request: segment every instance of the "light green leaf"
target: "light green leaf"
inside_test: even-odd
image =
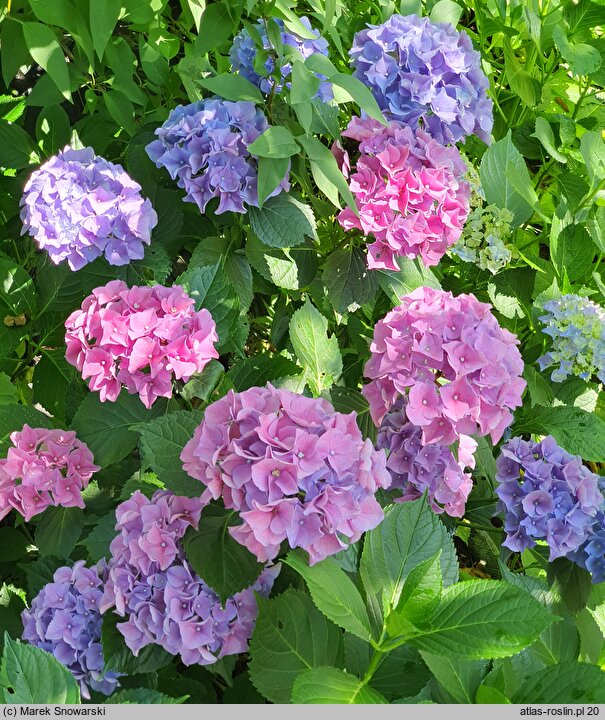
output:
[[[318,257],[317,250],[309,244],[290,249],[270,248],[254,236],[249,236],[246,245],[245,252],[251,266],[264,278],[279,287],[288,290],[299,290],[309,285],[316,275],[318,264]]]
[[[354,102],[370,117],[384,125],[388,124],[383,115],[374,97],[370,91],[359,79],[348,73],[335,72],[329,76],[329,81],[334,85],[343,89],[350,100]]]
[[[135,113],[133,104],[129,98],[122,92],[115,90],[110,90],[103,93],[103,100],[109,114],[119,127],[127,131],[130,135],[134,134],[136,128],[134,119]]]
[[[295,704],[386,704],[385,698],[358,678],[343,671],[332,667],[322,667],[307,670],[299,675],[294,684],[291,702]]]
[[[563,58],[568,62],[572,74],[576,76],[585,76],[597,71],[601,65],[601,56],[598,50],[590,45],[585,43],[576,43],[570,42],[566,34],[563,26],[560,24],[553,29],[552,37]]]
[[[259,207],[262,207],[265,201],[276,189],[287,175],[290,166],[290,162],[289,158],[270,158],[260,157],[258,163],[257,194],[259,203]]]
[[[226,73],[211,77],[198,79],[199,84],[223,98],[232,101],[251,101],[257,103],[261,103],[263,99],[261,94],[257,87],[240,75],[234,75]]]
[[[253,232],[265,245],[278,248],[287,248],[303,244],[306,237],[316,238],[316,222],[311,207],[300,202],[290,195],[284,192],[266,201],[262,208],[249,208],[250,225]]]
[[[141,704],[145,705],[152,704],[180,704],[186,701],[188,696],[186,695],[179,698],[174,698],[156,690],[148,688],[130,688],[121,690],[111,695],[106,702],[112,704]]]
[[[195,43],[195,52],[201,55],[215,49],[230,38],[233,28],[233,24],[227,6],[219,2],[207,4],[200,19],[197,37]],[[193,10],[191,1],[189,7]]]
[[[71,101],[71,94],[68,67],[65,57],[55,34],[49,27],[37,22],[24,22],[22,25],[25,41],[32,59],[42,67],[49,75],[61,93],[63,97]]]
[[[455,27],[459,21],[462,14],[463,8],[457,3],[450,0],[439,0],[432,7],[429,17],[433,23],[448,23]]]
[[[557,703],[588,703],[592,704],[605,703],[605,676],[602,670],[596,666],[582,663],[569,662],[547,667],[531,676],[521,687],[512,699],[512,703],[552,704]]]
[[[90,18],[90,24],[92,32],[93,46],[98,58],[102,59],[107,43],[112,34],[121,11],[121,0],[90,0],[89,8]]]
[[[399,258],[400,271],[380,270],[373,270],[372,273],[377,275],[379,284],[384,293],[387,295],[394,305],[398,305],[403,296],[422,286],[440,289],[441,285],[431,270],[417,261],[406,258]]]
[[[433,674],[437,681],[444,689],[455,703],[468,704],[474,703],[477,691],[486,673],[489,663],[483,660],[469,660],[453,657],[444,657],[421,651],[421,656]]]
[[[300,148],[289,129],[282,126],[269,126],[258,138],[248,145],[248,150],[251,154],[259,157],[272,158],[288,158],[300,152]]]
[[[558,151],[555,145],[554,133],[549,122],[544,117],[537,117],[535,123],[535,131],[531,136],[539,139],[544,148],[550,156],[559,162],[565,164],[567,163],[567,157]]]
[[[599,133],[590,131],[583,134],[580,140],[580,149],[586,165],[588,176],[593,186],[605,178],[605,142]]]
[[[327,186],[328,185],[336,190],[352,210],[357,213],[355,201],[347,182],[339,168],[334,156],[328,148],[316,138],[301,136],[295,138],[303,147],[311,163],[312,172],[319,188],[334,202],[334,198]],[[318,177],[314,171],[314,166],[322,173]]]

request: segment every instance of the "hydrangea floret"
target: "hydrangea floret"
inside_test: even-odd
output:
[[[328,43],[312,25],[307,17],[303,16],[298,19],[304,27],[314,35],[313,39],[301,37],[284,26],[284,22],[278,18],[260,20],[252,26],[259,38],[262,48],[258,48],[248,28],[243,28],[235,37],[229,54],[232,70],[236,71],[260,89],[265,94],[280,94],[285,86],[289,88],[292,69],[291,55],[304,60],[313,55],[328,56]],[[267,35],[269,23],[275,24],[280,34],[282,45],[286,51],[282,66],[277,69],[275,51]],[[316,74],[321,81],[316,97],[324,102],[328,102],[333,99],[332,86],[323,75]]]
[[[202,498],[206,500],[222,498],[225,508],[237,510],[243,524],[229,529],[234,538],[246,547],[262,562],[276,558],[282,542],[306,550],[313,564],[357,541],[364,532],[378,526],[384,513],[373,495],[378,488],[387,488],[390,483],[384,451],[375,451],[370,440],[363,440],[354,412],[347,415],[336,412],[327,400],[310,398],[285,390],[279,390],[269,384],[264,388],[255,387],[240,393],[231,392],[205,409],[204,420],[184,449],[181,457],[185,471],[206,485]]]
[[[546,541],[550,551],[550,560],[571,555],[585,544],[591,534],[598,515],[605,510],[605,499],[599,488],[599,477],[584,466],[580,457],[571,455],[560,447],[550,435],[538,443],[516,437],[504,444],[497,462],[497,480],[499,484],[496,491],[500,500],[499,509],[505,511],[505,529],[507,536],[503,544],[514,552],[535,546],[537,540]]]
[[[31,602],[31,606],[22,612],[23,639],[32,644],[50,653],[71,672],[80,685],[81,693],[84,698],[89,699],[91,689],[109,696],[118,685],[119,674],[104,669],[105,665],[101,640],[102,616],[100,610],[105,570],[104,566],[88,567],[80,560],[71,567],[61,567],[55,571],[52,582],[46,584]]]
[[[158,644],[187,665],[210,665],[225,656],[245,652],[254,627],[257,611],[255,592],[267,596],[279,571],[279,566],[266,568],[252,587],[243,590],[221,603],[219,596],[195,573],[186,559],[182,544],[183,536],[189,527],[197,528],[203,505],[201,499],[177,496],[166,491],[157,491],[150,500],[137,490],[130,498],[119,505],[116,512],[118,534],[110,546],[109,572],[100,606],[103,613],[111,609],[126,620],[116,625],[135,657],[142,648],[152,643]]]
[[[370,89],[386,117],[414,127],[419,123],[438,141],[444,143],[457,143],[473,133],[489,144],[493,121],[493,105],[487,94],[489,83],[481,67],[481,55],[473,47],[470,37],[464,32],[458,32],[450,23],[432,23],[429,18],[415,15],[402,16],[395,13],[382,25],[370,25],[355,35],[350,53],[354,75]]]
[[[426,492],[428,501],[435,513],[444,512],[453,517],[463,517],[465,510],[465,505],[473,486],[472,475],[465,471],[465,467],[475,468],[474,453],[477,447],[476,441],[464,434],[459,437],[457,460],[449,447],[436,443],[422,444],[422,429],[409,421],[405,412],[406,400],[400,397],[383,419],[377,438],[377,448],[387,451],[387,467],[393,479],[389,490],[401,490],[402,494],[396,501],[406,501],[418,499]]]
[[[177,106],[170,114],[166,121],[156,132],[158,139],[149,144],[146,149],[149,156],[157,167],[164,167],[178,186],[186,191],[185,201],[196,203],[202,213],[212,198],[220,200],[214,214],[219,214],[229,211],[241,213],[247,212],[247,207],[258,207],[258,160],[248,150],[248,146],[262,134],[269,126],[265,115],[250,101],[229,102],[216,97],[211,97],[186,106]],[[270,196],[289,189],[288,173]]]
[[[517,347],[518,341],[515,335],[500,327],[488,304],[480,302],[470,293],[454,297],[451,292],[420,286],[375,325],[370,357],[363,372],[372,381],[362,389],[370,404],[370,412],[377,427],[400,396],[407,399],[406,414],[409,421],[422,428],[422,444],[436,443],[451,445],[461,435],[489,435],[495,444],[513,420],[512,410],[521,405],[521,397],[526,384],[522,377],[523,362]]]
[[[214,321],[206,309],[195,311],[194,302],[180,286],[135,286],[130,288],[122,281],[116,280],[96,289],[83,302],[81,308],[73,312],[65,322],[66,360],[78,369],[84,380],[88,380],[90,390],[99,392],[101,401],[115,401],[124,385],[129,393],[138,394],[145,407],[150,408],[158,397],[172,397],[172,379],[187,382],[193,374],[200,373],[210,360],[219,356],[214,346],[218,339]]]
[[[605,511],[599,511],[596,515],[585,542],[576,552],[570,554],[569,558],[581,567],[588,571],[591,575],[593,584],[605,582]]]
[[[346,207],[338,216],[339,223],[347,230],[356,228],[374,239],[368,249],[368,267],[398,270],[397,257],[420,258],[426,266],[436,265],[446,252],[459,238],[469,210],[470,187],[463,177],[466,171],[466,165],[455,147],[443,147],[420,128],[415,130],[392,121],[387,128],[373,119],[353,117],[343,135],[359,142],[359,154],[349,173],[350,159],[336,147],[334,152],[348,181],[358,209],[358,215]]]
[[[551,374],[551,381],[562,382],[571,374],[589,381],[594,375],[603,383],[605,379],[605,312],[602,307],[584,297],[574,294],[567,294],[544,303],[545,314],[539,318],[544,325],[543,332],[553,338],[550,350],[537,361],[542,370],[556,365]]]
[[[87,486],[93,474],[101,469],[94,464],[92,453],[86,444],[77,439],[75,432],[55,429],[33,428],[25,424],[22,429],[9,435],[12,446],[8,450],[6,458],[0,460],[0,520],[14,508],[28,521],[50,506],[75,507],[84,508],[82,492]]]
[[[66,261],[72,270],[78,270],[102,255],[110,264],[119,266],[144,257],[144,245],[151,242],[151,232],[157,223],[157,216],[149,201],[141,196],[141,187],[120,166],[97,156],[92,148],[74,149],[67,147],[36,170],[27,181],[21,201],[23,230],[33,236],[40,248],[47,251],[52,262],[56,264]]]

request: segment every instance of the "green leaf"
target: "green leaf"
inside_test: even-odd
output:
[[[361,577],[368,594],[383,593],[383,607],[388,611],[399,603],[405,581],[415,567],[441,551],[441,569],[445,586],[454,583],[458,578],[458,563],[454,547],[446,529],[436,515],[430,509],[425,499],[421,498],[414,501],[394,505],[386,510],[384,520],[378,527],[366,534],[360,568]]]
[[[251,681],[261,694],[273,703],[289,703],[293,685],[297,676],[306,669],[336,664],[340,642],[340,631],[318,611],[308,596],[299,590],[291,588],[271,600],[260,600],[259,611],[250,645],[250,657],[249,671]]]
[[[438,2],[434,4],[429,15],[431,22],[436,23],[448,23],[455,27],[459,21],[463,11],[463,8],[457,3],[450,0],[438,0]]]
[[[539,139],[544,148],[551,157],[561,163],[566,164],[568,158],[557,150],[555,143],[554,133],[549,122],[544,117],[537,117],[535,123],[535,131],[531,136]]]
[[[441,285],[430,269],[425,267],[417,261],[406,258],[399,258],[400,271],[380,270],[373,270],[372,273],[377,275],[379,284],[383,291],[395,305],[399,304],[403,296],[422,286],[431,287],[436,289],[440,289]]]
[[[312,137],[298,136],[297,140],[303,147],[311,163],[312,174],[320,190],[325,193],[330,200],[338,206],[338,202],[334,202],[333,190],[338,193],[352,210],[358,213],[354,198],[332,152],[318,139]]]
[[[367,399],[357,390],[337,385],[333,385],[330,389],[330,398],[336,411],[347,414],[353,411],[357,413],[357,423],[364,437],[375,440],[376,432],[376,427],[373,422],[370,415],[370,408]]]
[[[519,689],[510,702],[515,703],[550,704],[559,703],[605,703],[605,685],[603,671],[594,665],[569,662],[547,667],[531,676]]]
[[[290,166],[290,162],[289,158],[272,158],[260,157],[258,163],[257,193],[259,202],[259,207],[262,207],[265,201],[276,189],[287,175]]]
[[[605,178],[605,143],[600,133],[590,131],[583,134],[580,140],[580,149],[586,165],[588,176],[593,186]]]
[[[525,365],[523,372],[523,376],[526,381],[532,407],[538,405],[551,405],[554,399],[554,394],[550,383],[531,365]]]
[[[307,300],[304,306],[295,312],[291,319],[289,327],[290,338],[295,353],[304,371],[307,382],[313,394],[318,396],[338,379],[342,371],[342,358],[336,337],[327,335],[328,322],[318,310]]]
[[[36,528],[35,535],[35,542],[41,556],[56,556],[60,558],[67,558],[74,548],[80,536],[84,523],[84,514],[80,508],[51,507],[45,510]]]
[[[87,549],[89,558],[92,563],[96,563],[103,558],[110,558],[109,547],[117,533],[116,528],[116,518],[115,511],[111,511],[97,520],[95,525],[92,530],[82,543]]]
[[[103,93],[103,100],[109,114],[119,127],[127,131],[130,135],[134,134],[136,129],[134,117],[135,117],[135,110],[132,102],[123,92],[115,90],[110,90]]]
[[[372,300],[378,288],[378,279],[375,273],[368,269],[365,254],[361,249],[351,244],[347,247],[338,249],[329,254],[325,262],[322,279],[332,305],[336,311],[340,313],[353,312],[361,306]]]
[[[227,374],[237,391],[241,392],[254,386],[263,387],[267,382],[276,380],[293,375],[301,374],[301,368],[294,362],[285,357],[278,355],[269,355],[261,353],[254,356],[240,361],[233,366]]]
[[[291,84],[290,93],[290,101],[292,105],[307,104],[316,96],[320,86],[320,80],[315,73],[311,72],[301,60],[295,60],[292,64]]]
[[[596,415],[574,406],[563,406],[545,407],[538,405],[530,409],[525,409],[522,415],[518,416],[514,425],[514,434],[521,434],[529,433],[540,435],[552,435],[560,446],[572,454],[581,456],[585,460],[599,462],[605,461],[605,421]]]
[[[65,418],[65,402],[68,389],[75,376],[74,368],[65,360],[65,352],[64,348],[56,349],[43,349],[39,362],[35,366],[33,377],[33,386],[34,400],[40,404],[57,418]]]
[[[211,396],[221,385],[224,378],[225,371],[223,365],[217,360],[211,359],[204,369],[201,374],[193,375],[191,378],[183,387],[180,394],[186,400],[190,400],[197,398],[203,401],[208,401]]]
[[[513,144],[510,130],[506,137],[496,142],[490,146],[483,156],[480,167],[480,176],[487,203],[496,205],[501,208],[505,208],[511,211],[514,217],[513,226],[520,225],[530,218],[533,212],[531,206],[523,195],[519,194],[518,189],[514,187],[507,172],[508,165],[511,164],[517,171],[523,182],[529,188],[533,190],[528,171],[522,156]]]
[[[202,483],[188,475],[182,468],[181,453],[185,445],[192,437],[197,427],[201,423],[203,414],[197,411],[180,410],[157,418],[152,421],[140,425],[139,429],[141,433],[140,445],[143,461],[142,468],[150,467],[168,489],[177,494],[189,497],[199,497],[203,489]]]
[[[269,126],[258,138],[248,145],[248,150],[251,154],[259,157],[272,158],[288,158],[300,152],[300,148],[289,129],[282,126]]]
[[[329,75],[329,81],[334,85],[344,90],[349,99],[354,102],[370,117],[384,125],[388,124],[383,115],[382,112],[370,90],[357,78],[350,74],[337,72]]]
[[[22,569],[25,575],[28,595],[31,600],[37,595],[44,585],[52,581],[54,572],[65,563],[61,559],[51,556],[46,557],[41,557],[33,561],[28,562],[18,565]]]
[[[16,528],[10,527],[0,527],[0,546],[3,550],[0,558],[0,562],[14,562],[23,559],[27,554],[27,547],[30,543],[26,536]]]
[[[295,704],[386,704],[385,698],[358,678],[343,671],[332,667],[321,667],[304,671],[299,675],[294,684],[291,702]]]
[[[50,417],[30,406],[16,405],[5,405],[0,407],[0,457],[6,457],[9,447],[13,447],[12,443],[9,441],[9,437],[12,432],[19,430],[27,423],[32,427],[42,427],[49,428],[52,426]]]
[[[551,234],[551,258],[559,276],[563,277],[566,272],[571,283],[589,276],[594,267],[595,256],[597,252],[590,235],[584,225],[567,224],[559,232]]]
[[[11,381],[8,375],[4,373],[0,373],[0,405],[12,405],[18,403],[18,396],[16,388]]]
[[[70,123],[67,114],[60,105],[54,105],[42,109],[36,121],[36,136],[43,150],[46,155],[53,155],[64,148],[69,142],[71,134]]]
[[[94,456],[95,462],[104,468],[123,459],[136,447],[138,440],[138,433],[130,429],[137,424],[147,422],[161,413],[162,404],[158,401],[151,410],[147,410],[138,396],[128,394],[123,390],[116,401],[102,403],[95,393],[87,394],[73,418],[72,427],[77,433],[80,440],[88,445]]]
[[[574,43],[570,42],[562,25],[558,24],[553,30],[552,37],[564,60],[568,62],[572,74],[576,76],[583,76],[588,75],[597,71],[601,65],[602,60],[601,55],[597,49],[586,43]]]
[[[6,704],[79,704],[80,700],[79,688],[74,678],[67,668],[56,660],[51,654],[32,645],[13,640],[5,632],[4,641],[4,649],[0,671],[0,682]]]
[[[254,584],[264,566],[259,564],[247,548],[236,541],[229,532],[229,527],[239,524],[239,518],[233,511],[226,511],[215,505],[204,510],[197,530],[189,529],[185,537],[184,546],[186,557],[193,568],[220,597],[223,603],[232,595]]]
[[[444,657],[425,652],[421,652],[422,657],[437,681],[444,689],[455,703],[468,704],[474,703],[477,691],[486,673],[489,663],[482,660],[469,660],[453,657]]]
[[[196,54],[204,54],[218,47],[230,38],[233,28],[233,22],[229,14],[228,7],[224,4],[219,2],[206,5],[200,20],[197,37],[194,46]]]
[[[19,126],[4,120],[0,120],[0,167],[9,168],[19,170],[38,163],[40,159],[36,145],[28,133]]]
[[[141,704],[145,705],[150,704],[180,704],[186,701],[187,695],[177,698],[171,697],[163,693],[153,689],[147,688],[131,688],[117,691],[105,702],[112,704]]]
[[[475,580],[452,585],[444,589],[441,602],[437,611],[428,621],[417,620],[415,635],[407,633],[407,640],[420,649],[436,654],[474,659],[506,657],[515,654],[531,644],[556,618],[522,589],[502,581],[488,580]]]
[[[29,274],[13,260],[0,258],[0,300],[12,315],[16,316],[25,313],[29,320],[35,314],[36,301],[36,295],[33,281]]]
[[[535,107],[539,100],[541,95],[541,87],[537,80],[524,70],[523,66],[516,57],[509,39],[505,37],[503,41],[506,74],[511,90],[518,95],[525,104],[531,107]]]
[[[270,248],[252,235],[247,240],[245,251],[251,266],[264,278],[279,287],[288,290],[299,290],[309,285],[316,275],[318,264],[317,250],[309,245],[301,246],[290,249]]]
[[[44,69],[49,75],[61,93],[63,97],[71,101],[71,94],[68,67],[65,57],[55,34],[49,27],[37,22],[24,22],[22,25],[25,41],[32,59]]]
[[[284,192],[266,201],[262,208],[249,208],[249,216],[251,229],[262,242],[270,247],[283,248],[300,245],[305,241],[305,237],[316,238],[316,224],[312,209]]]
[[[101,638],[106,670],[122,673],[128,675],[142,674],[152,672],[168,665],[174,657],[154,642],[143,647],[135,657],[126,645],[123,636],[116,625],[125,621],[112,612],[106,612],[103,616]]]
[[[93,46],[98,58],[102,59],[107,43],[112,34],[121,11],[121,0],[90,0],[89,10],[90,16],[90,24],[92,32]]]
[[[24,598],[22,597],[23,591],[16,592],[14,588],[3,583],[0,587],[0,631],[2,634],[0,637],[0,655],[3,651],[5,632],[13,638],[19,638],[23,632],[23,623],[21,617],[22,613],[26,606]],[[0,687],[2,687],[1,670],[0,672]],[[0,688],[0,697],[3,698],[4,694]]]
[[[349,632],[366,641],[371,638],[372,632],[369,616],[360,593],[347,575],[332,558],[328,558],[312,566],[308,565],[305,556],[299,551],[291,551],[284,562],[297,571],[304,579],[310,591],[313,601],[320,611],[336,624]]]
[[[223,98],[230,101],[251,101],[257,103],[261,103],[263,99],[262,95],[257,87],[240,75],[234,75],[227,73],[223,73],[214,77],[202,78],[198,80],[199,84]]]

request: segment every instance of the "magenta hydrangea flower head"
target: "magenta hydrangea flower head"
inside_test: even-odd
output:
[[[83,380],[89,380],[89,389],[99,392],[101,401],[115,401],[124,385],[129,393],[138,395],[146,407],[150,408],[158,397],[172,397],[172,379],[187,381],[194,373],[200,373],[210,360],[219,356],[214,346],[218,339],[214,321],[206,309],[195,311],[194,302],[180,286],[135,286],[130,288],[122,281],[116,280],[96,289],[83,302],[81,308],[73,312],[65,322],[66,360],[81,372]]]
[[[93,474],[101,469],[93,463],[93,456],[87,445],[77,439],[75,432],[55,429],[33,428],[25,424],[21,430],[9,436],[13,446],[9,448],[6,458],[0,460],[0,520],[14,508],[28,521],[50,506],[75,507],[85,508],[81,492],[87,487]]]
[[[100,608],[103,613],[111,609],[126,620],[117,626],[135,657],[145,645],[156,643],[188,665],[214,663],[221,657],[246,651],[255,623],[257,611],[255,592],[268,596],[280,566],[266,568],[252,587],[242,590],[222,604],[218,595],[192,569],[186,559],[181,540],[189,527],[197,527],[204,503],[198,498],[193,499],[158,490],[150,500],[138,491],[116,509],[118,535],[110,545],[111,559]]]
[[[257,185],[258,167],[257,158],[248,152],[248,146],[262,134],[269,126],[264,114],[250,101],[229,102],[216,97],[211,97],[186,106],[177,106],[170,114],[166,121],[156,132],[158,139],[149,144],[146,149],[149,156],[157,167],[164,167],[178,186],[186,191],[185,201],[196,203],[201,212],[205,211],[207,203],[213,198],[219,198],[218,208],[214,212],[220,214],[228,211],[246,213],[246,206],[258,207]],[[270,196],[276,195],[290,187],[287,174]]]
[[[348,181],[360,215],[347,208],[339,213],[338,222],[347,230],[355,228],[374,239],[368,249],[368,267],[398,270],[397,257],[420,258],[426,266],[436,265],[447,250],[460,238],[469,210],[470,186],[463,178],[467,168],[456,147],[443,147],[420,128],[415,130],[394,121],[387,127],[370,118],[353,117],[343,135],[359,142],[359,154],[349,173],[350,160],[336,145],[334,152]]]
[[[522,378],[523,362],[517,347],[518,341],[514,335],[499,325],[488,304],[479,302],[471,293],[455,297],[449,292],[420,286],[375,325],[370,357],[363,372],[371,381],[362,391],[370,403],[370,412],[377,427],[400,396],[407,397],[406,414],[409,421],[422,429],[422,443],[452,444],[461,435],[489,435],[495,444],[513,419],[511,410],[521,405],[521,397],[526,384]]]
[[[464,32],[458,32],[450,23],[432,23],[429,18],[415,15],[402,16],[394,13],[383,25],[369,26],[355,35],[350,53],[351,63],[355,70],[354,75],[370,89],[386,117],[414,127],[419,123],[440,143],[457,143],[473,133],[489,144],[493,121],[493,105],[487,94],[489,82],[481,68],[481,56],[473,47],[470,37]]]
[[[44,585],[29,607],[22,612],[23,639],[32,644],[50,653],[71,672],[80,685],[81,693],[84,698],[89,699],[91,689],[109,696],[118,685],[119,674],[104,670],[105,665],[101,640],[102,615],[99,609],[103,592],[102,586],[106,572],[103,566],[88,568],[81,559],[71,567],[61,567],[54,572],[53,581]]]
[[[203,501],[222,498],[225,507],[239,511],[242,524],[229,530],[234,538],[249,549],[262,562],[276,558],[282,542],[307,550],[312,565],[347,546],[345,541],[356,542],[364,531],[377,527],[384,513],[374,496],[375,491],[390,484],[383,451],[376,451],[369,440],[364,441],[357,425],[355,412],[347,415],[336,412],[326,400],[308,398],[292,392],[277,389],[269,384],[264,388],[255,387],[240,393],[231,392],[206,408],[204,419],[181,454],[184,470],[204,484]]]
[[[595,521],[605,509],[605,499],[599,487],[600,478],[586,467],[579,456],[573,456],[561,448],[550,435],[538,443],[517,437],[513,438],[504,445],[497,461],[497,479],[499,483],[496,491],[500,500],[500,509],[505,511],[505,527],[507,537],[503,544],[513,551],[521,551],[536,544],[536,540],[543,540],[548,544],[550,551],[550,560],[572,555],[580,549],[594,532]]]
[[[121,265],[144,258],[144,245],[150,243],[151,232],[157,223],[157,216],[149,200],[141,197],[141,187],[121,167],[95,155],[93,148],[75,149],[66,147],[32,174],[25,186],[21,201],[23,230],[33,236],[40,248],[47,251],[55,265],[66,260],[72,270],[78,270],[90,262],[103,255],[111,265]]]
[[[400,489],[403,495],[395,501],[407,501],[419,498],[426,492],[431,507],[437,513],[444,512],[453,517],[463,517],[467,500],[473,487],[471,474],[464,471],[466,467],[475,468],[474,453],[478,445],[470,436],[460,435],[459,440],[457,461],[450,447],[436,443],[422,444],[422,429],[410,422],[406,415],[406,399],[399,398],[384,418],[378,432],[377,447],[387,451],[387,466],[392,478],[391,490]]]

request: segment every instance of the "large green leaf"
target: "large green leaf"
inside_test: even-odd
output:
[[[179,698],[175,698],[153,689],[147,688],[131,688],[120,690],[112,695],[106,702],[113,704],[141,704],[145,705],[152,704],[181,704],[187,699],[186,695]]]
[[[385,704],[386,700],[383,696],[358,678],[343,671],[332,667],[321,667],[304,671],[295,681],[292,694],[292,703],[297,704]]]
[[[98,520],[92,530],[82,542],[87,549],[89,558],[93,563],[97,563],[101,558],[110,558],[109,546],[117,534],[116,527],[116,516],[115,511],[111,511]]]
[[[9,168],[18,170],[27,167],[32,164],[39,162],[39,157],[36,145],[28,133],[19,126],[8,122],[4,120],[0,120],[0,167]]]
[[[119,16],[121,8],[121,0],[90,0],[90,6],[89,6],[93,45],[95,51],[100,60],[103,57],[104,51],[108,41],[112,34]]]
[[[368,269],[365,255],[362,250],[351,244],[345,248],[338,249],[331,253],[326,260],[322,277],[323,283],[333,307],[338,313],[352,312],[372,299],[378,288],[378,277],[373,271]]]
[[[399,305],[401,298],[421,286],[430,287],[440,289],[440,283],[430,269],[425,267],[420,262],[405,258],[399,258],[398,263],[401,269],[399,271],[381,270],[373,270],[372,272],[377,274],[380,287],[389,298],[394,305]]]
[[[143,647],[135,658],[125,643],[124,638],[117,626],[120,622],[125,622],[127,618],[121,618],[112,612],[106,612],[103,616],[103,620],[101,636],[106,670],[132,675],[152,672],[168,665],[173,659],[171,655],[157,644],[151,643]]]
[[[248,145],[248,151],[253,155],[268,158],[288,158],[300,152],[300,148],[296,142],[290,130],[282,126],[270,126],[254,141]]]
[[[301,369],[296,363],[281,355],[270,355],[261,353],[237,362],[229,371],[227,375],[238,392],[257,386],[264,386],[267,382],[294,375],[300,374]]]
[[[64,98],[71,100],[70,82],[67,63],[62,49],[53,30],[43,24],[35,22],[23,22],[22,27],[26,44],[30,54],[34,61],[46,70]]]
[[[257,87],[240,75],[235,75],[227,73],[223,73],[213,77],[201,78],[197,81],[205,88],[227,100],[234,101],[239,101],[241,100],[261,103],[263,98]]]
[[[513,703],[551,704],[558,703],[588,703],[592,704],[605,703],[605,674],[599,667],[582,663],[567,662],[547,667],[531,676],[520,688],[512,699]]]
[[[0,667],[0,686],[3,690],[4,704],[78,704],[80,700],[79,688],[73,676],[65,666],[60,663],[49,653],[32,645],[13,640],[5,633],[4,640],[4,650]]]
[[[80,536],[84,522],[84,514],[80,508],[51,507],[46,510],[36,528],[35,541],[41,556],[56,556],[62,558],[67,558],[75,546]]]
[[[32,427],[43,427],[48,428],[52,427],[52,421],[47,415],[30,406],[18,405],[0,405],[0,456],[5,457],[9,447],[13,447],[9,437],[11,433],[21,430],[24,424],[28,424]]]
[[[289,703],[293,685],[297,676],[306,669],[335,664],[339,653],[340,631],[320,613],[306,594],[292,588],[275,598],[268,600],[261,600],[255,628],[250,644],[251,660],[249,666],[250,678],[255,687],[272,703]]]
[[[233,26],[233,22],[229,14],[228,7],[221,3],[213,3],[206,6],[200,19],[199,23],[198,34],[195,43],[195,49],[196,53],[203,54],[213,50],[229,39]],[[195,4],[190,2],[190,8]]]
[[[5,307],[12,315],[27,314],[29,320],[34,315],[36,303],[36,297],[34,284],[32,279],[29,275],[17,262],[0,257],[0,300]]]
[[[297,246],[304,243],[306,237],[314,238],[316,234],[316,224],[312,208],[284,192],[266,201],[262,208],[250,207],[249,216],[251,228],[257,237],[266,245],[277,248],[287,248]]]
[[[435,655],[427,652],[421,652],[422,657],[435,678],[455,703],[470,704],[474,702],[477,691],[485,675],[489,665],[488,661],[480,660],[469,660],[460,658]]]
[[[288,290],[299,290],[309,285],[316,275],[318,264],[317,250],[309,244],[302,245],[291,249],[270,248],[254,236],[250,236],[247,241],[245,251],[251,266],[265,279],[279,287]]]

